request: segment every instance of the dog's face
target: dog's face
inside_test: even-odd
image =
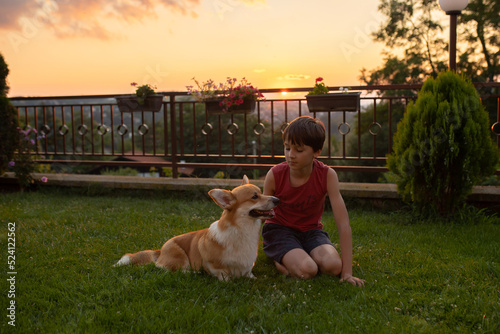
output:
[[[273,208],[277,206],[279,202],[278,198],[271,196],[264,196],[258,186],[249,184],[240,186],[234,189],[232,193],[236,200],[237,205],[235,206],[238,213],[242,216],[248,215],[253,218],[268,219],[274,216]]]
[[[231,191],[220,189],[214,189],[209,192],[209,194],[216,203],[223,209],[232,215],[236,218],[242,218],[249,217],[253,219],[268,219],[274,216],[273,208],[277,206],[279,202],[279,199],[273,196],[269,196],[263,195],[259,187],[248,183],[248,180],[245,175],[242,185],[237,187]]]

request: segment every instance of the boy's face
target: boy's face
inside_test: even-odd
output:
[[[285,158],[288,164],[291,169],[301,169],[309,167],[312,165],[314,158],[316,158],[321,154],[321,150],[314,152],[312,147],[307,145],[291,144],[288,139],[284,141],[284,150]]]

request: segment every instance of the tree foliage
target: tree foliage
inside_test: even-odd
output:
[[[483,177],[491,175],[498,160],[498,150],[490,137],[488,116],[473,85],[454,72],[448,71],[442,73],[435,79],[429,78],[424,84],[415,103],[410,103],[404,116],[400,122],[394,138],[393,153],[388,156],[388,168],[396,175],[398,190],[406,201],[415,203],[423,207],[429,207],[444,212],[453,212],[471,191],[473,185],[478,183]]]
[[[471,0],[466,8],[460,17],[460,23],[463,27],[460,33],[468,43],[466,49],[460,56],[458,66],[474,81],[485,81],[492,82],[497,80],[500,73],[500,40],[499,36],[500,26],[500,2],[497,0]]]
[[[445,14],[440,8],[437,1],[431,0],[401,1],[397,0],[380,0],[379,11],[384,15],[385,20],[381,25],[379,30],[373,33],[374,40],[383,43],[387,46],[385,62],[380,68],[371,70],[362,69],[360,79],[367,84],[388,84],[421,83],[429,76],[435,77],[448,66],[448,42],[442,37],[447,35],[442,23],[447,22]],[[459,19],[459,44],[456,49],[459,56],[457,67],[458,71],[475,81],[496,81],[500,72],[500,40],[498,36],[500,21],[500,2],[496,0],[471,0]],[[402,50],[404,56],[400,57],[394,53],[398,50]]]

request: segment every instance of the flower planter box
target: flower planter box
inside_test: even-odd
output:
[[[161,109],[163,102],[163,95],[156,94],[148,96],[145,100],[143,105],[139,103],[136,96],[117,97],[115,98],[117,102],[118,107],[121,112],[137,112],[148,111],[157,112]]]
[[[243,114],[250,113],[254,110],[256,105],[256,101],[252,99],[246,99],[242,104],[238,105],[233,105],[229,108],[227,112],[224,112],[220,104],[224,98],[216,98],[218,99],[209,100],[205,101],[206,110],[208,114],[213,115],[230,114],[228,113],[239,114],[237,113]]]
[[[332,93],[320,95],[306,95],[307,104],[310,112],[323,112],[346,111],[358,111],[360,108],[360,96],[361,92],[349,92],[345,93]]]

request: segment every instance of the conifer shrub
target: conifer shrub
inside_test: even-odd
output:
[[[395,174],[398,191],[405,201],[414,203],[422,209],[438,210],[442,214],[452,213],[463,203],[475,184],[483,178],[493,174],[499,158],[499,152],[490,135],[488,115],[474,86],[466,79],[451,71],[446,71],[433,78],[427,79],[414,103],[410,103],[403,118],[399,123],[394,138],[393,151],[388,157],[388,168]]]

